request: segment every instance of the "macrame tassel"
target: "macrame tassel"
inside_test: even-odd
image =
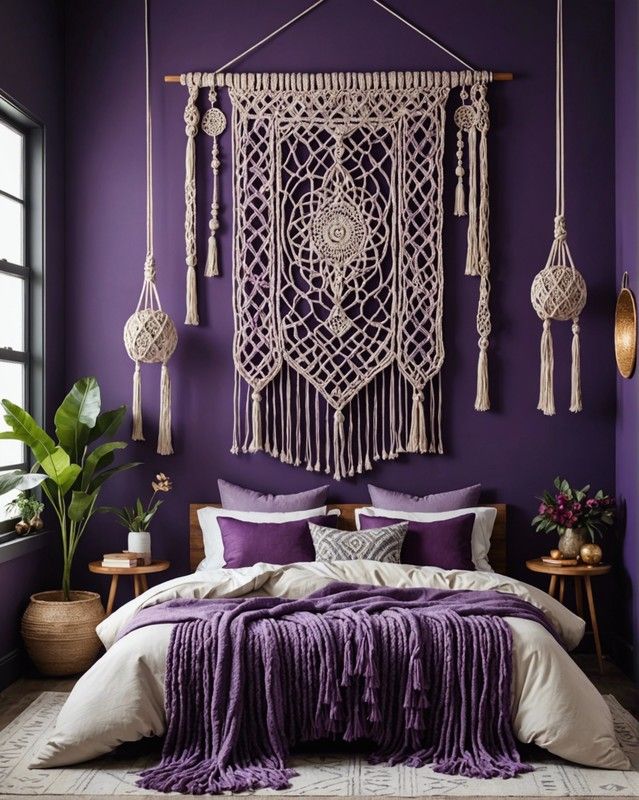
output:
[[[477,389],[474,409],[478,411],[486,411],[490,409],[488,370],[488,361],[487,356],[488,340],[481,338],[479,344],[479,350],[477,370]]]
[[[253,391],[252,396],[252,417],[251,421],[252,427],[252,439],[248,449],[252,453],[263,449],[262,419],[261,410],[261,393],[258,391]]]
[[[346,467],[344,457],[344,414],[339,410],[335,410],[333,422],[333,452],[335,469],[333,477],[336,481],[346,476]]]
[[[463,167],[458,166],[456,169],[456,173],[458,177],[455,193],[454,214],[456,216],[466,216],[465,198],[465,194],[463,181],[463,177],[465,173]]]
[[[163,363],[161,370],[161,384],[160,407],[159,432],[158,437],[157,452],[161,455],[169,455],[173,454],[171,431],[171,386],[169,373],[167,364]]]
[[[140,364],[136,360],[133,381],[133,389],[132,412],[133,419],[132,428],[132,441],[145,441],[143,431],[142,406],[141,377]]]
[[[428,451],[428,446],[424,405],[424,395],[422,391],[414,391],[413,396],[410,433],[406,448],[408,452],[419,453],[424,453]]]
[[[187,272],[187,285],[186,289],[187,301],[187,311],[185,320],[185,324],[192,325],[199,325],[199,319],[197,307],[197,295],[196,272],[194,266],[189,266]]]
[[[545,319],[543,325],[543,332],[541,342],[541,360],[539,400],[537,408],[545,414],[550,416],[555,414],[554,391],[553,380],[554,364],[553,345],[551,329],[551,323],[549,319]]]
[[[582,398],[581,385],[580,362],[580,339],[579,335],[580,329],[578,319],[573,320],[572,329],[573,336],[572,341],[572,356],[571,379],[571,400],[570,411],[575,413],[582,411]]]
[[[208,240],[208,249],[204,277],[214,277],[219,275],[218,261],[217,246],[215,234],[211,233]]]

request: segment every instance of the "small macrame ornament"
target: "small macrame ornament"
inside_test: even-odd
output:
[[[454,120],[457,128],[456,169],[457,182],[455,192],[454,215],[459,217],[468,216],[465,274],[471,276],[479,276],[480,282],[476,324],[478,339],[477,387],[474,408],[478,411],[490,410],[488,367],[488,351],[491,323],[489,304],[490,293],[489,224],[489,195],[487,138],[489,127],[489,107],[486,96],[486,81],[474,81],[469,94],[463,86],[460,95],[462,103],[455,111]],[[468,203],[464,191],[464,134],[467,139],[468,163]]]
[[[556,47],[557,67],[556,106],[556,210],[554,222],[554,237],[545,267],[535,276],[531,289],[531,302],[543,325],[540,353],[541,360],[539,398],[537,408],[546,415],[555,415],[554,386],[554,360],[551,321],[572,321],[572,351],[570,412],[578,412],[582,410],[580,363],[579,317],[586,303],[587,291],[585,280],[576,268],[568,245],[565,215],[564,164],[564,87],[563,64],[563,25],[562,0],[557,1],[557,43]]]
[[[132,408],[133,416],[132,439],[136,441],[144,441],[142,413],[141,364],[161,364],[160,414],[157,452],[162,455],[173,454],[171,431],[171,389],[168,362],[177,345],[177,333],[173,321],[162,309],[156,283],[156,269],[153,251],[153,198],[152,175],[152,125],[150,100],[149,61],[148,0],[145,0],[146,96],[146,132],[147,250],[144,268],[144,281],[136,309],[126,322],[124,330],[124,345],[129,356],[135,363],[133,382],[133,399]]]
[[[215,87],[210,87],[209,95],[210,108],[204,114],[201,125],[203,131],[212,138],[212,145],[211,166],[213,177],[212,199],[210,211],[208,249],[204,277],[213,277],[219,275],[216,235],[219,226],[218,179],[220,163],[219,158],[218,138],[224,131],[226,127],[226,119],[222,111],[215,107],[216,95]]]

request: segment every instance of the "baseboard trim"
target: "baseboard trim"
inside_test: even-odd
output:
[[[1,656],[0,657],[0,691],[3,690],[12,683],[21,677],[23,669],[23,653],[20,648],[16,648]]]

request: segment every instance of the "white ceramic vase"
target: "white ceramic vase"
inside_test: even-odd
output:
[[[151,552],[151,537],[148,531],[143,532],[137,531],[130,531],[128,535],[128,550],[134,552],[143,554],[144,558],[144,564],[147,565],[151,564],[152,559]]]

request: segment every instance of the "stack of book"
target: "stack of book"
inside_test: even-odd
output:
[[[129,551],[122,551],[124,552],[104,554],[102,561],[102,566],[112,568],[127,568],[142,565],[144,562],[143,554],[141,554]]]

